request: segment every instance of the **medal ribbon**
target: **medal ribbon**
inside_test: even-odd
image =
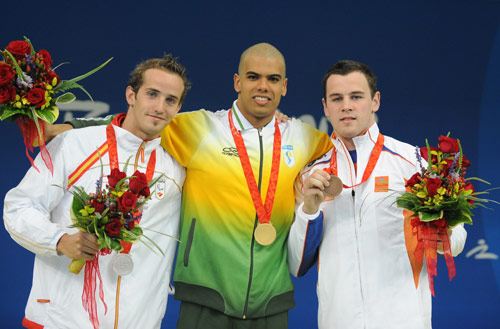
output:
[[[376,144],[375,145],[370,156],[368,163],[363,174],[361,182],[357,184],[350,186],[343,184],[343,188],[352,188],[362,184],[368,180],[374,169],[382,151],[384,142],[384,136],[379,133]],[[335,147],[334,147],[330,161],[330,167],[324,170],[329,173],[333,174],[338,177],[337,158],[337,152]]]
[[[266,196],[265,204],[262,203],[262,200],[249,159],[249,157],[241,133],[241,131],[237,130],[233,122],[232,113],[233,109],[230,109],[228,115],[229,123],[232,135],[234,140],[249,189],[257,214],[259,222],[262,224],[270,222],[279,173],[279,169],[281,149],[281,135],[277,121],[275,118],[275,128],[273,148],[272,162],[270,178]]]

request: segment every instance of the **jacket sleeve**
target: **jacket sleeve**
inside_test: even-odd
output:
[[[287,244],[288,248],[288,265],[291,274],[297,277],[302,276],[313,266],[317,259],[323,231],[323,212],[319,210],[316,214],[310,215],[303,212],[302,208],[303,202],[296,208],[295,217],[290,230]]]
[[[63,143],[63,133],[46,146],[51,155],[54,168],[54,175],[47,169],[39,153],[34,162],[40,173],[31,167],[19,185],[7,192],[4,202],[4,224],[11,237],[19,244],[25,248],[37,254],[46,255],[57,255],[56,246],[61,236],[66,233],[65,228],[61,225],[54,222],[51,217],[51,211],[56,207],[63,197],[65,189],[64,170],[64,159],[62,155]]]
[[[464,226],[463,222],[462,224],[458,225],[451,230],[450,243],[451,250],[453,257],[457,256],[458,255],[463,251],[465,244],[467,236],[467,232],[464,227]]]

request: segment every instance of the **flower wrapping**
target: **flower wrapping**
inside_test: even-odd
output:
[[[0,120],[11,120],[16,122],[23,136],[27,156],[32,166],[38,171],[29,152],[33,153],[33,146],[40,146],[43,161],[49,170],[53,173],[52,161],[49,153],[45,147],[45,142],[43,126],[44,121],[51,125],[57,120],[59,113],[57,103],[71,103],[76,97],[66,90],[77,88],[82,90],[92,99],[89,93],[77,82],[94,73],[106,65],[110,59],[90,72],[70,80],[62,80],[52,67],[53,62],[50,53],[44,49],[36,52],[29,39],[25,37],[24,40],[11,41],[4,50],[0,52],[3,59],[0,63]]]

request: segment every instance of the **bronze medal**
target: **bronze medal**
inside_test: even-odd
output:
[[[267,223],[258,223],[258,224],[254,232],[254,236],[256,241],[261,245],[266,246],[271,244],[275,241],[276,237],[276,231],[272,224],[269,222]]]
[[[330,198],[334,198],[341,194],[341,193],[343,189],[343,184],[341,179],[337,176],[333,174],[331,174],[330,182],[329,180],[330,185],[324,189],[325,196],[329,197]]]

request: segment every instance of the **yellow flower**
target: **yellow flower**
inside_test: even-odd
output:
[[[427,193],[424,191],[420,191],[416,193],[416,196],[422,199],[425,199],[427,197]]]
[[[437,189],[437,193],[442,196],[443,195],[446,193],[446,188],[445,188],[441,186],[441,187]]]

